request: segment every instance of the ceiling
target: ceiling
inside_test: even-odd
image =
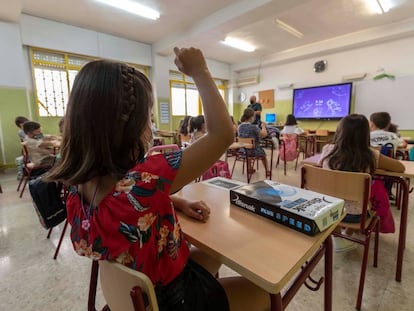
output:
[[[394,6],[387,14],[375,14],[369,11],[366,0],[232,0],[134,0],[159,11],[161,15],[157,21],[149,20],[112,8],[91,0],[0,0],[0,20],[18,22],[22,13],[102,32],[153,45],[154,51],[161,55],[169,55],[174,47],[196,46],[202,49],[206,57],[245,68],[249,67],[253,60],[280,62],[292,59],[355,47],[414,35],[414,0],[389,0]],[[249,53],[236,50],[220,43],[227,35],[245,40],[257,47],[255,52]],[[303,38],[297,38],[279,27],[274,22],[277,17],[303,33]]]

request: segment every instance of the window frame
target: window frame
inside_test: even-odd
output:
[[[186,94],[187,90],[187,85],[194,86],[197,90],[196,86],[191,77],[187,76],[181,72],[177,71],[170,70],[170,78],[169,83],[170,87],[171,111],[171,117],[183,117],[190,114],[188,112],[187,98]],[[172,94],[173,84],[182,84],[185,91],[185,115],[178,114],[174,114],[173,103],[173,98]],[[227,80],[213,78],[214,81],[219,91],[223,91],[223,99],[227,106]],[[203,113],[202,103],[200,95],[198,95],[198,100],[197,107],[198,115],[204,114]],[[180,77],[181,75],[181,79],[176,79]],[[171,78],[172,76],[175,78]]]
[[[51,118],[64,116],[67,106],[67,100],[69,98],[71,91],[71,81],[69,72],[74,70],[78,73],[85,64],[91,61],[102,59],[101,58],[90,56],[42,48],[34,47],[29,46],[29,52],[30,60],[35,103],[37,115],[40,117]],[[35,72],[36,68],[47,68],[49,69],[58,68],[65,72],[66,83],[62,83],[61,87],[65,86],[67,91],[67,97],[66,102],[62,102],[63,112],[62,116],[57,110],[56,98],[54,102],[55,107],[53,108],[54,114],[49,111],[50,108],[47,103],[43,103],[39,98],[39,92],[36,80],[36,76]],[[48,53],[58,55],[63,57],[63,63],[51,61],[35,59],[35,52],[46,54]],[[150,67],[127,62],[123,62],[128,65],[142,72],[148,77],[149,73],[149,68]],[[77,65],[70,62],[74,59],[79,59],[85,62],[81,65]],[[41,109],[46,110],[46,116],[40,113]]]

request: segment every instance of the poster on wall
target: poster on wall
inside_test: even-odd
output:
[[[273,89],[269,90],[259,91],[259,103],[263,104],[262,105],[262,108],[266,109],[267,108],[274,108],[274,90]]]
[[[161,102],[160,105],[160,123],[163,124],[169,124],[169,106],[168,102]]]

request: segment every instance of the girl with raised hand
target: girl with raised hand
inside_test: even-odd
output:
[[[210,74],[201,51],[194,48],[175,49],[175,62],[180,71],[192,78],[197,86],[202,100],[207,126],[207,134],[183,151],[144,157],[152,141],[151,128],[151,111],[153,104],[152,86],[146,76],[128,65],[104,60],[90,62],[83,67],[76,77],[69,100],[64,126],[64,135],[61,147],[62,160],[48,175],[47,180],[61,181],[73,187],[67,199],[68,219],[72,226],[71,237],[75,251],[94,260],[113,260],[144,273],[151,279],[155,287],[160,310],[228,310],[228,300],[222,286],[208,271],[191,259],[188,245],[184,239],[175,209],[181,209],[188,215],[205,222],[209,215],[209,208],[202,202],[189,202],[175,198],[171,200],[170,195],[194,180],[215,163],[233,141],[233,128],[225,105]],[[208,256],[199,256],[206,261]]]

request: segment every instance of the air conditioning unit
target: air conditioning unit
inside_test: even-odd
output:
[[[247,85],[258,84],[259,82],[259,76],[249,76],[251,77],[247,77],[241,78],[236,80],[236,83],[237,87],[245,86]]]
[[[351,75],[343,76],[343,81],[347,82],[358,81],[363,80],[367,75],[367,73],[358,73],[360,74],[355,74]]]
[[[285,83],[287,84],[282,84],[277,86],[278,89],[281,90],[292,89],[294,88],[294,84],[292,83]]]

